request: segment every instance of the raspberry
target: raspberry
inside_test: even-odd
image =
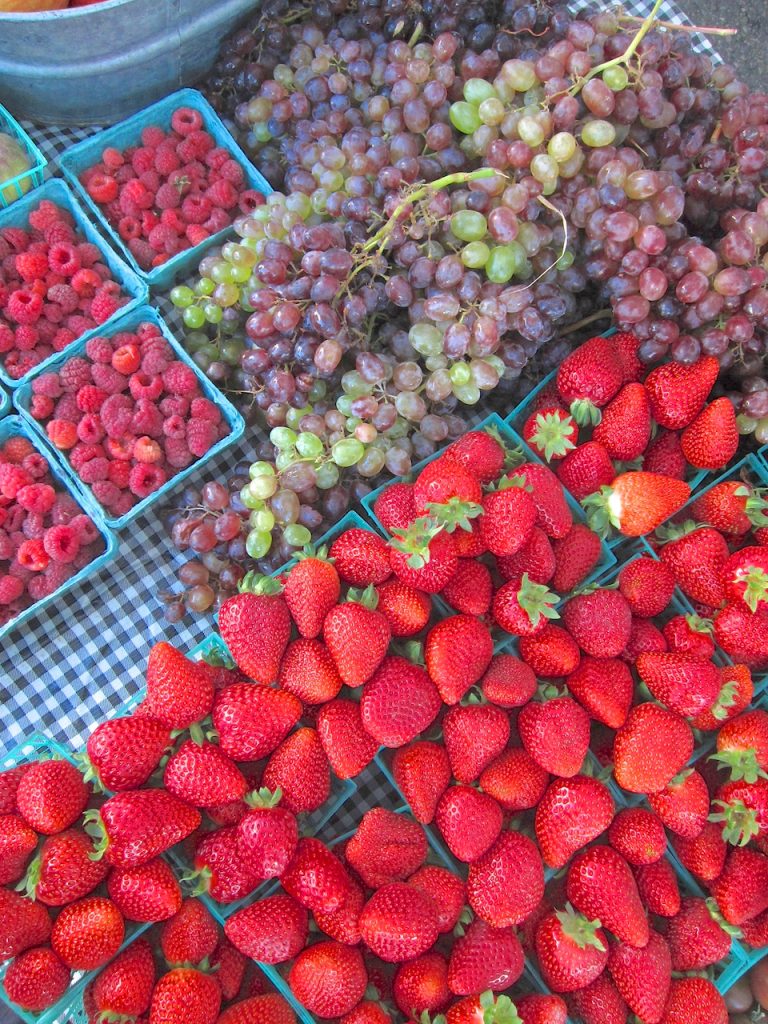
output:
[[[43,235],[45,242],[50,246],[55,246],[59,245],[72,246],[75,238],[74,232],[71,227],[63,223],[58,222],[45,229]]]
[[[15,347],[14,333],[10,327],[6,324],[0,322],[0,353],[8,352]]]
[[[142,227],[138,218],[130,215],[124,215],[118,222],[118,233],[122,239],[128,241],[134,239],[140,238],[142,233]]]
[[[223,209],[216,207],[215,206],[210,217],[206,222],[204,226],[211,234],[215,234],[227,228],[231,224],[231,219],[228,213]]]
[[[3,461],[14,464],[21,464],[25,458],[35,452],[34,447],[30,441],[22,435],[14,435],[7,440],[0,451],[0,456]]]
[[[111,295],[102,290],[97,292],[92,301],[90,309],[90,314],[97,324],[103,324],[111,318],[117,311],[120,307],[122,303]]]
[[[99,364],[95,364],[92,368],[92,375],[95,384],[106,392],[111,395],[119,394],[125,392],[128,382],[127,378],[116,370],[111,365]]]
[[[73,561],[76,556],[80,546],[79,533],[69,523],[53,526],[47,529],[43,538],[43,545],[46,552],[54,561],[65,563]]]
[[[11,293],[6,304],[5,311],[12,320],[19,324],[32,324],[36,322],[42,313],[43,305],[43,297],[31,291],[18,289]]]
[[[124,375],[129,375],[138,370],[141,365],[141,354],[138,346],[134,344],[123,345],[114,351],[112,355],[111,362],[112,367],[118,372]]]
[[[102,161],[107,168],[114,170],[121,166],[124,162],[124,157],[120,151],[113,147],[107,147],[102,154]]]
[[[82,268],[73,275],[71,282],[71,286],[79,296],[92,296],[97,288],[101,286],[102,280],[100,276],[93,267],[89,268]]]
[[[52,508],[56,498],[56,492],[51,485],[43,483],[33,483],[20,488],[16,496],[17,503],[28,511],[42,516],[48,513]]]
[[[31,351],[36,347],[40,339],[40,332],[38,328],[30,324],[20,324],[16,330],[14,336],[14,342],[19,351]]]
[[[134,374],[129,381],[129,388],[132,395],[136,401],[140,398],[146,398],[152,401],[157,400],[163,391],[164,377],[157,375],[151,377],[141,372]]]
[[[93,329],[96,325],[93,319],[87,316],[73,315],[67,318],[66,326],[75,332],[77,338]]]
[[[133,410],[133,406],[129,396],[121,394],[116,394],[110,396],[105,402],[100,411],[102,423],[108,436],[112,438],[118,438],[129,430]]]
[[[224,148],[219,146],[215,146],[205,154],[204,163],[213,170],[219,170],[223,164],[231,158],[229,152]]]
[[[46,432],[49,439],[54,446],[60,450],[67,450],[73,447],[77,442],[78,438],[75,424],[67,420],[59,419],[51,419],[46,426]]]
[[[114,460],[109,463],[108,479],[120,489],[128,488],[128,484],[131,467],[130,462]]]
[[[200,245],[210,237],[210,232],[206,228],[199,224],[191,224],[187,226],[185,233],[187,239],[192,247]]]
[[[76,399],[78,407],[83,413],[97,413],[108,396],[108,393],[102,389],[94,385],[84,385],[77,393]]]
[[[13,559],[9,564],[8,569],[8,574],[20,579],[25,583],[31,579],[33,575],[32,571],[19,563],[17,559]]]
[[[113,348],[111,341],[107,338],[103,336],[97,336],[89,339],[86,344],[85,349],[89,359],[96,363],[109,364],[112,362]]]
[[[62,218],[63,212],[58,206],[49,200],[43,200],[36,209],[31,212],[28,218],[30,226],[41,231],[52,224],[57,222]]]
[[[178,395],[190,395],[198,390],[198,383],[196,374],[191,368],[181,361],[173,361],[162,375],[162,380],[167,392]]]
[[[27,539],[38,539],[42,537],[45,529],[44,520],[44,515],[34,512],[29,512],[26,517],[22,525],[22,532]]]
[[[175,209],[181,205],[181,197],[178,190],[170,184],[166,183],[160,186],[156,194],[155,204],[159,210]],[[174,158],[177,160],[178,167],[178,158]]]
[[[138,438],[134,447],[133,458],[139,462],[149,464],[160,462],[162,460],[163,454],[161,447],[156,441],[147,436],[143,436]]]
[[[231,182],[225,178],[221,178],[209,186],[206,190],[205,194],[210,200],[214,207],[224,210],[230,209],[237,205],[238,199],[238,194],[237,190]]]
[[[52,340],[52,346],[54,350],[58,352],[63,350],[75,341],[77,336],[67,327],[57,330]]]
[[[167,369],[170,360],[169,356],[162,347],[158,346],[148,349],[141,359],[140,367],[143,373],[150,377],[161,374]]]
[[[236,188],[243,184],[245,177],[243,169],[239,163],[234,159],[230,158],[223,163],[219,169],[220,176]]]
[[[51,555],[45,544],[45,537],[51,528],[44,535],[42,539],[38,538],[25,540],[18,548],[16,554],[16,561],[23,567],[33,572],[39,572],[45,569],[49,563]]]
[[[69,494],[62,493],[57,495],[57,499],[51,512],[51,519],[54,525],[67,524],[71,519],[82,511],[75,501]]]
[[[165,252],[174,246],[178,246],[179,235],[173,228],[161,222],[149,233],[148,240],[152,249],[158,252]]]
[[[5,369],[8,376],[15,380],[20,380],[34,368],[44,357],[41,353],[35,352],[28,352],[24,354],[11,352],[5,362]]]
[[[184,198],[181,209],[182,215],[188,224],[204,224],[211,214],[213,207],[212,199],[205,195],[191,194]]]
[[[159,174],[153,168],[143,172],[138,179],[147,187],[154,198],[162,180]],[[144,211],[144,218],[149,214],[152,217],[156,216],[150,211]],[[152,204],[155,205],[154,199]]]
[[[217,406],[210,400],[204,397],[200,396],[192,400],[190,409],[192,417],[207,420],[217,425],[221,420],[221,414]]]
[[[138,175],[154,168],[155,158],[155,152],[154,147],[150,148],[146,147],[140,147],[135,149],[131,157],[131,165]]]
[[[70,523],[71,528],[76,531],[79,537],[81,545],[88,545],[99,539],[100,534],[97,527],[91,518],[84,513],[73,518]]]
[[[105,480],[108,478],[109,462],[105,457],[91,459],[80,467],[79,473],[80,479],[87,484],[92,484],[100,480]]]
[[[79,297],[77,292],[71,285],[65,284],[57,284],[49,287],[46,297],[50,302],[55,303],[60,306],[64,314],[69,314],[74,312],[78,307]]]
[[[186,425],[184,419],[179,415],[173,415],[164,420],[163,425],[163,433],[165,437],[178,439],[186,437]]]
[[[157,490],[166,482],[167,474],[159,465],[153,464],[138,464],[132,467],[129,478],[129,490],[138,497],[143,498]]]
[[[95,413],[86,413],[77,425],[77,431],[79,440],[86,444],[97,444],[105,437],[105,430],[102,422],[99,416]]]
[[[137,435],[146,435],[157,438],[162,436],[163,417],[155,403],[148,399],[140,398],[136,403],[131,423],[131,431]]]
[[[155,170],[162,176],[167,178],[173,171],[178,169],[181,165],[181,161],[171,145],[162,145],[156,150],[155,157]],[[158,197],[156,196],[157,205],[161,205],[157,201]]]
[[[91,267],[102,259],[102,255],[97,246],[91,243],[83,242],[77,245],[78,256],[80,257],[81,266],[87,268]]]
[[[55,407],[54,400],[46,395],[33,395],[30,402],[29,409],[30,415],[36,420],[40,421],[45,420],[52,416]]]
[[[115,171],[115,177],[119,184],[121,185],[135,178],[136,176],[135,172],[130,164],[125,163]],[[119,205],[119,199],[118,202],[114,205]]]
[[[181,196],[188,194],[192,189],[192,180],[188,177],[185,166],[178,169],[172,172],[168,177],[168,183],[172,185],[178,191]]]
[[[15,499],[17,494],[20,489],[32,483],[32,479],[27,472],[20,467],[9,462],[0,463],[0,493],[4,497],[10,499]]]
[[[121,190],[119,201],[122,209],[130,215],[135,207],[140,210],[149,209],[153,206],[153,198],[149,189],[141,182],[135,178],[125,182]]]
[[[189,136],[192,132],[199,131],[203,126],[203,121],[201,113],[193,108],[185,107],[179,107],[173,114],[171,120],[171,126],[173,130],[183,137]]]
[[[149,243],[140,238],[136,238],[129,241],[128,247],[136,262],[142,269],[148,269],[152,266],[152,262],[155,254]]]
[[[89,461],[96,458],[104,456],[104,449],[102,445],[98,443],[92,443],[81,441],[70,451],[69,460],[73,468],[77,471]]]
[[[125,433],[117,438],[108,438],[105,443],[105,447],[108,455],[114,460],[130,462],[133,457],[133,450],[136,439],[134,434]]]
[[[119,190],[119,186],[114,176],[103,173],[96,173],[89,178],[86,188],[89,195],[97,204],[103,204],[108,203],[117,198]]]
[[[103,506],[110,508],[120,495],[120,491],[116,485],[109,480],[102,480],[95,483],[92,488],[93,495]]]
[[[186,223],[181,214],[180,210],[172,209],[164,209],[161,214],[161,223],[173,229],[177,235],[182,235],[186,227]]]
[[[143,236],[148,236],[151,231],[160,224],[160,217],[152,211],[143,211],[141,219],[141,228]]]
[[[163,128],[157,125],[148,125],[142,129],[141,136],[142,146],[155,148],[161,144],[167,138],[166,133]]]
[[[208,420],[192,418],[188,421],[186,435],[187,443],[192,454],[200,457],[206,454],[218,438],[216,426]]]
[[[58,243],[50,247],[48,255],[48,263],[50,268],[54,273],[59,274],[65,277],[72,277],[80,268],[80,258],[75,245],[64,243]]]
[[[44,303],[42,314],[43,321],[41,327],[48,325],[57,325],[63,321],[65,314],[61,307],[53,303]]]
[[[56,588],[48,577],[42,573],[30,579],[27,585],[27,590],[29,595],[33,601],[38,601],[43,600],[55,592]]]
[[[159,408],[164,416],[168,417],[177,415],[183,418],[187,415],[190,407],[189,399],[185,396],[167,395],[161,400]]]
[[[22,580],[16,577],[8,575],[4,575],[0,577],[0,605],[9,605],[21,597],[24,591],[24,584]]]
[[[47,459],[40,453],[33,451],[24,457],[21,464],[24,471],[34,480],[41,480],[49,473],[49,465]]]
[[[186,438],[176,438],[168,437],[165,442],[165,450],[166,460],[169,465],[175,469],[183,469],[187,467],[194,461],[194,457],[190,451],[187,443]]]
[[[112,514],[117,517],[124,515],[134,507],[136,503],[136,497],[127,489],[120,492],[118,497],[111,507]]]
[[[53,592],[74,575],[77,568],[83,566],[77,566],[82,552],[80,549],[73,564],[65,564],[57,562],[51,562],[43,573],[43,579]],[[39,583],[41,579],[37,578],[34,582]]]
[[[39,278],[45,278],[49,268],[48,261],[44,252],[39,252],[26,251],[18,254],[15,258],[15,268],[17,273],[24,282],[30,283]]]
[[[59,373],[59,379],[65,391],[70,392],[76,392],[82,387],[92,382],[91,364],[84,357],[76,356],[64,363]]]
[[[5,530],[0,529],[0,561],[8,561],[12,560],[15,547],[10,537]],[[3,510],[3,517],[5,514],[5,510]]]

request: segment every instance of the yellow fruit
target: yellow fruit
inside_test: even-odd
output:
[[[0,0],[0,12],[19,13],[42,12],[67,8],[69,0]]]
[[[10,181],[30,168],[30,160],[27,154],[15,138],[7,134],[0,132],[0,202],[4,205],[8,205],[28,191],[31,186],[31,176],[16,184],[3,186],[4,183]]]

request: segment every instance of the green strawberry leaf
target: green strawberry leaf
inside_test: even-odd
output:
[[[577,399],[570,405],[570,412],[574,420],[580,427],[593,426],[597,426],[601,421],[602,417],[602,413],[600,409],[587,399]]]
[[[265,809],[277,807],[283,795],[282,789],[279,786],[273,791],[265,787],[249,792],[244,799],[246,804],[251,808],[256,809]]]
[[[537,413],[534,420],[535,430],[528,438],[530,444],[543,454],[546,461],[550,462],[554,457],[563,458],[569,451],[574,450],[576,446],[571,438],[576,432],[573,418],[569,414],[559,415],[554,411]]]
[[[522,576],[520,589],[517,594],[518,604],[527,614],[533,627],[538,625],[542,617],[549,619],[556,619],[560,617],[554,606],[559,601],[559,597],[544,585],[533,583],[527,573]]]
[[[721,809],[710,815],[708,820],[722,824],[722,833],[725,840],[732,845],[742,847],[746,846],[761,830],[757,820],[757,812],[753,809],[747,807],[742,801],[736,800],[729,802],[714,800],[712,806]]]

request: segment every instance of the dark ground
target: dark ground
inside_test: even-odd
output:
[[[705,26],[731,27],[739,29],[738,36],[724,38],[713,36],[708,37],[724,59],[735,66],[741,78],[747,81],[753,89],[768,90],[768,0],[679,0],[681,7],[695,24]]]

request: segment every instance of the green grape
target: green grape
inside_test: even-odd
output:
[[[339,477],[339,469],[334,463],[328,462],[317,468],[316,475],[316,483],[318,488],[324,490],[332,488],[338,483]]]
[[[272,545],[272,536],[270,532],[258,530],[250,530],[246,538],[246,551],[251,558],[258,559],[265,557]]]
[[[557,190],[558,184],[557,178],[553,179],[548,179],[542,183],[542,192],[544,196],[552,195]]]
[[[451,230],[456,237],[463,241],[470,242],[483,239],[487,232],[487,222],[485,217],[481,212],[470,210],[460,210],[452,215],[450,223]]]
[[[263,500],[267,500],[274,494],[277,489],[278,483],[276,476],[263,475],[253,478],[248,485],[249,493],[254,497]]]
[[[271,510],[265,506],[265,507],[251,511],[248,521],[250,526],[254,529],[264,531],[270,531],[274,528],[275,522],[275,517]]]
[[[331,458],[336,465],[345,468],[355,465],[362,457],[365,451],[365,447],[361,442],[354,438],[346,438],[335,443],[331,450]]]
[[[505,371],[506,367],[502,359],[494,353],[490,355],[484,356],[484,361],[495,369],[500,379]]]
[[[575,255],[571,250],[567,250],[558,260],[556,266],[558,270],[565,270],[570,268],[573,264],[575,260]]]
[[[492,84],[484,79],[478,78],[469,78],[464,82],[463,94],[464,98],[468,103],[476,105],[490,98],[495,98],[496,92]]]
[[[506,109],[502,101],[496,97],[492,97],[482,101],[478,108],[478,113],[482,121],[484,126],[495,126],[501,124],[506,114]]]
[[[250,489],[250,483],[241,489],[239,493],[240,500],[246,508],[251,509],[259,508],[263,503],[262,499],[258,498],[251,493]]]
[[[187,308],[195,301],[195,293],[187,286],[181,285],[173,288],[170,293],[171,302],[178,308]]]
[[[509,85],[517,92],[526,92],[535,86],[538,80],[533,62],[514,59],[506,62],[502,68],[502,74]]]
[[[490,252],[485,268],[486,275],[492,283],[503,284],[509,281],[515,273],[518,262],[514,251],[510,245],[494,246]]]
[[[600,119],[596,119],[585,123],[582,127],[582,142],[586,145],[592,148],[600,148],[612,145],[616,137],[616,129],[610,122]]]
[[[574,135],[569,132],[558,132],[548,141],[547,150],[549,156],[559,163],[567,162],[573,156],[576,151],[577,145],[577,141]]]
[[[346,431],[351,434],[355,432],[356,428],[363,422],[359,417],[351,416],[346,419],[345,427]]]
[[[370,386],[355,369],[345,373],[341,379],[341,385],[344,392],[348,395],[354,398],[370,393]]]
[[[209,337],[203,332],[197,332],[193,331],[188,334],[185,339],[185,348],[191,353],[195,353],[204,346],[209,344]]]
[[[296,462],[296,456],[295,449],[291,448],[283,451],[279,451],[275,458],[275,464],[278,471],[281,472],[288,468]]]
[[[231,270],[233,269],[230,264],[223,261],[217,263],[212,267],[211,276],[217,284],[231,283]]]
[[[292,85],[294,76],[292,68],[286,64],[277,64],[272,73],[273,79],[280,84],[288,88]]]
[[[310,530],[305,526],[297,523],[293,523],[286,526],[283,532],[284,539],[290,546],[298,548],[303,547],[311,542],[312,536]]]
[[[251,248],[240,244],[233,245],[231,260],[236,265],[241,265],[252,268],[257,261],[256,255]]]
[[[312,214],[312,206],[310,198],[304,193],[292,193],[286,197],[286,207],[300,216],[302,220],[308,219]]]
[[[230,339],[222,343],[221,348],[221,360],[228,365],[237,366],[240,364],[240,360],[244,347],[240,341],[234,339]]]
[[[442,336],[438,329],[431,324],[421,323],[411,327],[409,333],[409,341],[412,347],[420,354],[424,356],[435,355],[439,354],[442,350],[443,344]]]
[[[202,309],[205,319],[208,323],[215,324],[220,323],[223,318],[223,309],[215,302],[207,302],[203,304]]]
[[[371,478],[376,476],[384,469],[386,456],[384,451],[378,448],[371,447],[366,452],[362,459],[358,463],[356,469],[359,475],[365,478]]]
[[[242,265],[233,265],[231,272],[232,281],[237,284],[243,284],[248,281],[251,275],[251,270],[248,266]]]
[[[266,123],[259,123],[252,126],[251,133],[257,143],[265,143],[270,141],[272,137],[271,133]]]
[[[318,402],[325,398],[327,391],[327,386],[325,381],[319,380],[315,380],[311,387],[307,397],[311,403]],[[307,413],[312,410],[308,405],[307,409]],[[300,411],[304,414],[304,409]]]
[[[602,79],[611,91],[620,92],[627,88],[629,79],[627,71],[624,67],[618,65],[607,69],[602,74]]]
[[[465,384],[454,386],[453,393],[458,400],[464,404],[469,405],[474,405],[479,401],[481,393],[476,384],[472,383]]]
[[[480,125],[480,117],[477,108],[473,105],[466,102],[461,101],[451,104],[449,115],[451,122],[458,131],[468,135],[475,131]]]
[[[210,277],[202,277],[196,282],[194,290],[197,295],[204,296],[208,296],[212,294],[216,288],[216,284]]]
[[[297,436],[296,432],[286,427],[275,427],[270,432],[269,438],[272,444],[277,448],[282,450],[290,448],[295,446],[297,440]]]
[[[324,214],[327,206],[328,192],[327,190],[318,188],[311,194],[311,202],[314,213],[319,214]]]
[[[336,408],[346,417],[350,415],[354,398],[349,395],[340,395],[336,402]]]
[[[531,175],[537,180],[542,183],[557,179],[559,171],[559,166],[556,159],[549,155],[541,154],[537,154],[531,161],[530,167]]]
[[[452,365],[448,371],[454,388],[466,385],[471,381],[471,371],[469,365],[464,362],[457,362]]]
[[[203,310],[199,306],[191,305],[184,309],[182,316],[183,321],[186,327],[196,330],[200,328],[205,324],[206,320]]]
[[[528,145],[533,148],[540,146],[544,141],[545,137],[545,133],[541,124],[537,117],[530,116],[522,116],[519,121],[517,127],[519,138]]]
[[[488,260],[491,251],[488,245],[482,241],[473,241],[464,246],[459,254],[462,262],[465,266],[471,269],[476,269],[484,267]]]
[[[271,475],[275,475],[275,468],[271,463],[264,461],[257,461],[259,462],[252,463],[249,468],[249,477],[253,479],[258,476]]]

